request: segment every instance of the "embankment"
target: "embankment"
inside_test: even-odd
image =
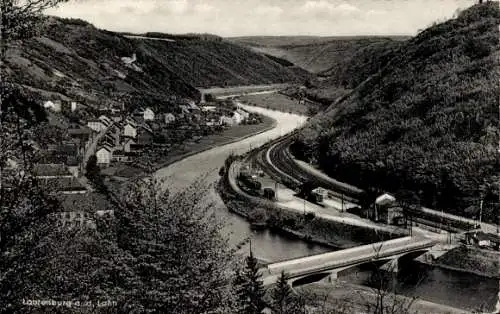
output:
[[[467,246],[458,246],[439,257],[430,264],[436,266],[447,269],[471,273],[481,276],[500,279],[500,253],[498,252]]]

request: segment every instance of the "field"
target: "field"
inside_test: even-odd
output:
[[[270,109],[297,114],[304,115],[310,115],[310,110],[311,106],[307,105],[299,104],[299,101],[288,96],[278,93],[274,93],[270,94],[266,94],[248,95],[240,97],[241,101],[250,105],[254,105]]]

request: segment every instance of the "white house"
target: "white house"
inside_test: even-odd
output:
[[[110,161],[111,163],[112,155],[112,148],[106,145],[97,150],[96,155],[97,160],[97,164],[102,165],[109,165]]]
[[[243,119],[248,119],[249,117],[249,113],[239,108],[235,111],[238,113],[242,116]]]
[[[61,101],[59,100],[52,101],[48,100],[50,101],[45,101],[43,105],[44,108],[49,109],[55,112],[61,112],[62,108]]]
[[[169,124],[170,123],[175,122],[175,116],[171,113],[166,113],[165,112],[164,117],[165,124]]]
[[[240,124],[243,120],[244,119],[242,115],[236,111],[233,114],[232,118],[233,120],[233,124]]]
[[[137,60],[136,55],[134,52],[131,58],[129,57],[122,57],[121,60],[124,64],[129,65],[133,63]]]
[[[95,120],[90,120],[87,122],[87,126],[91,129],[97,132],[100,132],[106,129],[106,127],[102,121],[97,119],[93,119]]]
[[[218,107],[214,106],[202,106],[201,109],[204,112],[212,112],[216,111],[216,108]]]
[[[134,123],[130,121],[126,121],[125,125],[123,129],[123,135],[128,137],[135,138],[137,137],[137,124]]]
[[[133,145],[137,144],[135,140],[131,139],[127,139],[124,143],[123,146],[123,150],[128,153],[132,151],[131,149],[131,145]]]
[[[232,126],[234,124],[234,120],[230,117],[224,115],[222,116],[221,116],[219,120],[220,124],[225,125]]]
[[[70,104],[71,112],[73,112],[81,108],[83,106],[80,103],[73,101]]]
[[[153,121],[155,116],[155,115],[152,109],[148,108],[146,108],[143,113],[143,119],[146,121]]]

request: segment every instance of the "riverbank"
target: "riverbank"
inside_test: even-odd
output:
[[[295,288],[296,292],[305,298],[307,303],[313,307],[332,310],[345,311],[345,313],[367,313],[372,312],[368,309],[373,309],[380,300],[380,294],[375,290],[368,287],[352,284],[338,280],[333,283],[323,282],[305,285]],[[383,306],[388,308],[387,313],[396,313],[427,314],[431,313],[450,314],[457,314],[470,313],[469,311],[426,301],[383,292],[384,296]],[[391,312],[393,305],[395,312]]]
[[[318,244],[330,247],[334,250],[343,249],[406,236],[404,233],[388,232],[367,227],[348,224],[338,221],[329,219],[311,214],[306,214],[278,206],[270,201],[256,197],[246,195],[239,189],[234,181],[235,173],[234,174],[233,160],[226,163],[227,168],[218,185],[218,191],[227,208],[231,211],[245,218],[248,222],[253,223],[257,222],[261,225],[265,226],[272,231],[294,237],[311,243]]]
[[[189,157],[217,147],[231,144],[268,131],[276,127],[277,121],[267,116],[263,116],[262,123],[254,125],[237,125],[218,134],[212,134],[202,138],[199,142],[186,143],[183,147],[151,163],[150,167],[153,172]],[[111,166],[105,170],[105,174],[114,177],[123,178],[128,180],[140,178],[148,174],[146,170],[141,168],[127,165],[123,165],[116,167]]]
[[[447,252],[433,261],[427,263],[430,265],[450,270],[470,273],[481,276],[492,278],[500,279],[500,254],[499,252],[461,245]]]

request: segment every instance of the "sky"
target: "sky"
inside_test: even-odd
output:
[[[350,35],[413,35],[437,21],[443,21],[450,18],[460,9],[469,7],[478,0],[72,0],[54,9],[50,9],[47,13],[58,16],[80,18],[93,23],[96,27],[114,31],[121,31],[138,33],[151,31],[169,33],[211,33],[226,37],[258,35],[264,36],[287,35],[343,36]]]

